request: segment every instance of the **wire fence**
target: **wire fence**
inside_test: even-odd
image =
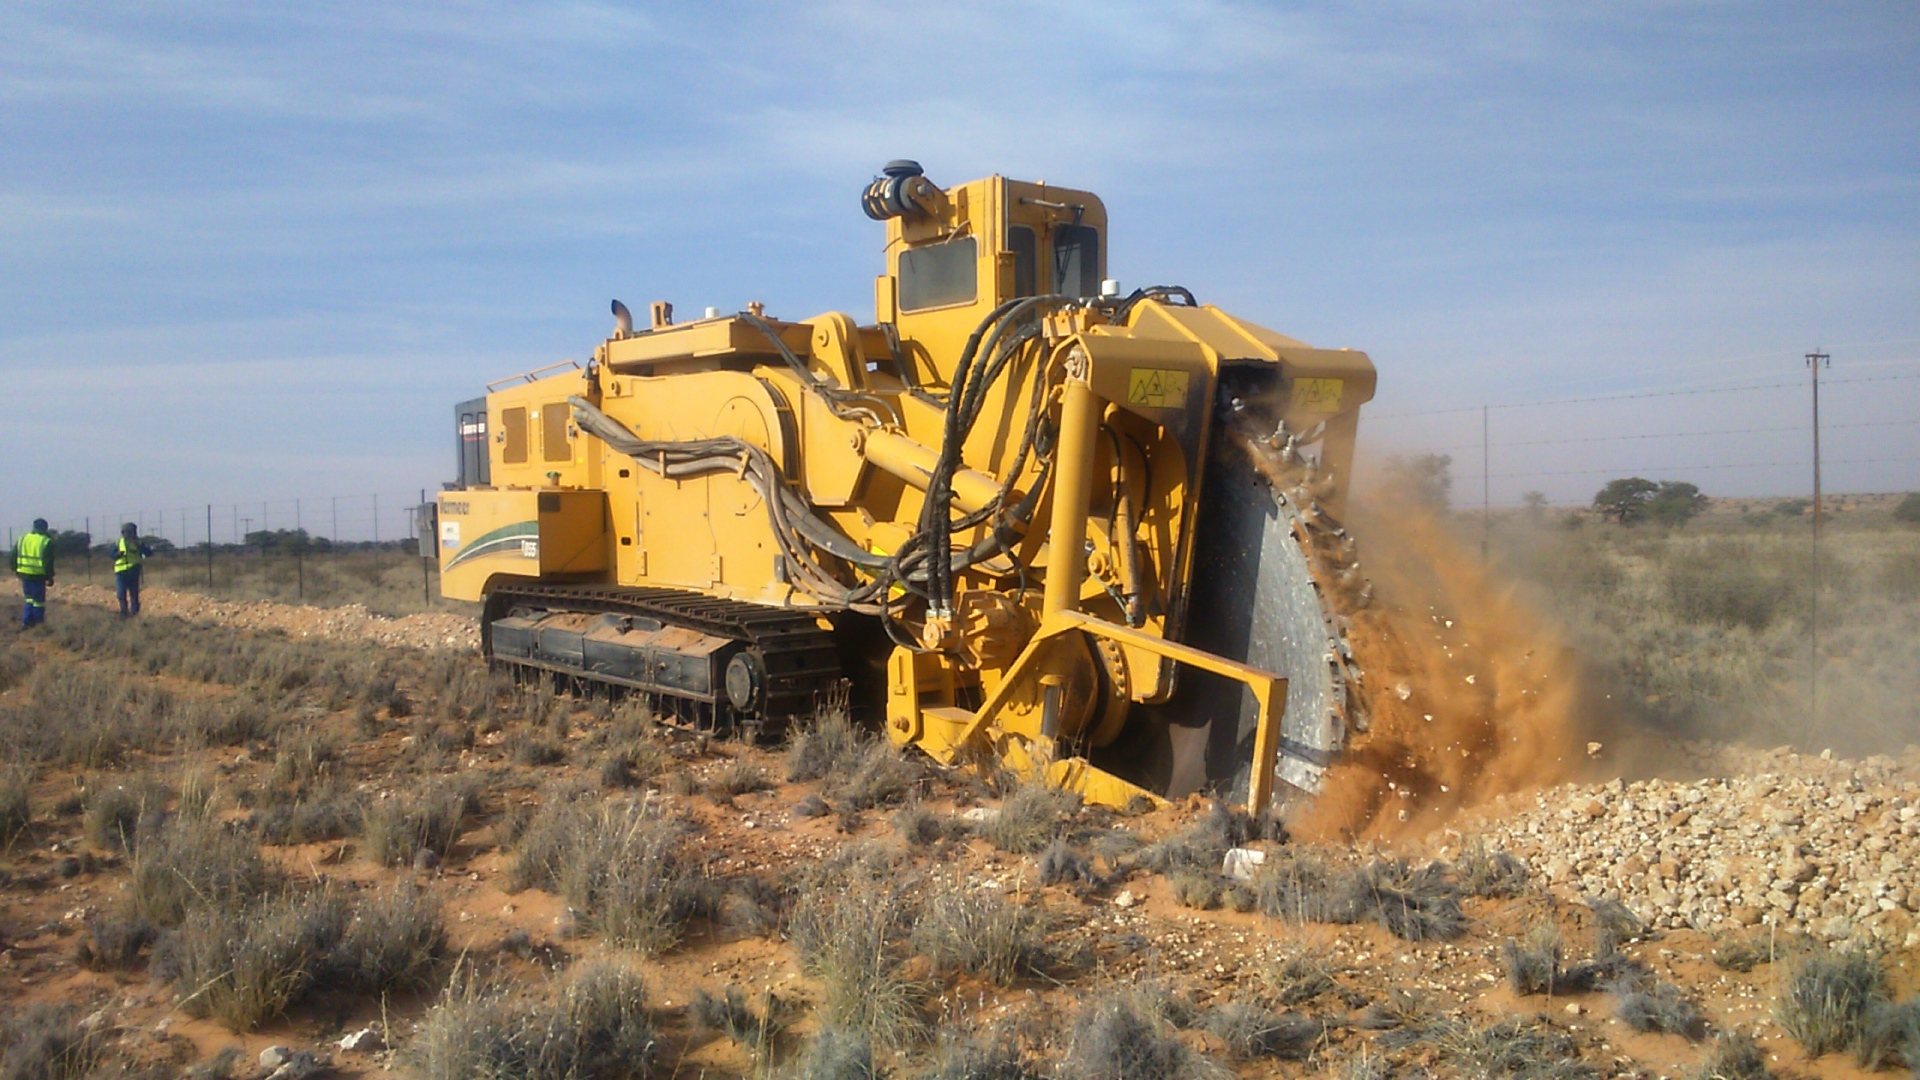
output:
[[[146,585],[182,589],[230,599],[273,600],[329,606],[357,602],[383,614],[403,614],[446,607],[438,598],[437,567],[420,553],[421,508],[430,491],[420,489],[318,498],[288,498],[164,508],[106,509],[100,513],[47,517],[60,581],[112,585],[113,547],[125,523],[132,523],[153,552],[143,567]],[[9,551],[28,525],[24,521],[9,526]]]
[[[1393,410],[1363,414],[1366,424],[1396,421],[1384,436],[1400,447],[1397,458],[1463,453],[1468,460],[1454,463],[1453,480],[1463,487],[1479,480],[1477,496],[1457,499],[1455,505],[1506,508],[1532,504],[1521,481],[1579,477],[1681,479],[1693,473],[1737,474],[1744,471],[1803,469],[1809,487],[1815,470],[1812,422],[1777,422],[1805,407],[1811,390],[1809,378],[1752,382],[1750,375],[1743,384],[1687,387],[1467,405]],[[1819,467],[1912,466],[1877,470],[1875,476],[1894,479],[1890,491],[1920,489],[1920,448],[1911,432],[1920,427],[1920,407],[1909,401],[1920,373],[1855,374],[1861,368],[1920,364],[1920,358],[1837,366],[1818,386],[1832,393],[1819,431],[1835,441]],[[1661,445],[1685,448],[1687,439],[1724,439],[1717,452],[1654,459]],[[1656,454],[1610,455],[1615,449],[1654,449]],[[1582,424],[1605,424],[1602,433],[1579,433]],[[1798,485],[1790,483],[1781,495],[1799,495]],[[1478,438],[1462,438],[1469,423]],[[1654,411],[1651,402],[1678,407]],[[1736,447],[1758,452],[1743,456]]]

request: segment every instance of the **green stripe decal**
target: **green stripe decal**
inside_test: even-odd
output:
[[[536,521],[524,521],[501,527],[481,536],[463,548],[443,569],[451,569],[469,560],[509,550],[518,550],[522,539],[538,539],[538,526]]]

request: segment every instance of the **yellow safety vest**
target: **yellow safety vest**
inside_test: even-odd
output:
[[[14,566],[16,573],[21,576],[38,577],[48,576],[48,549],[50,545],[50,537],[43,533],[30,532],[23,536],[19,542],[15,555]]]
[[[123,536],[117,543],[117,551],[114,569],[116,573],[139,567],[142,563],[144,558],[137,540],[131,541]]]

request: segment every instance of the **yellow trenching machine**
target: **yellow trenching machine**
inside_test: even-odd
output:
[[[434,506],[443,594],[484,603],[484,647],[492,662],[655,695],[661,710],[700,724],[774,726],[842,692],[894,738],[943,762],[999,761],[1109,804],[1207,789],[1264,809],[1278,780],[1313,791],[1350,724],[1352,670],[1336,601],[1364,590],[1340,517],[1361,405],[1373,396],[1375,369],[1362,352],[1317,349],[1227,314],[1172,286],[1121,293],[1105,276],[1108,216],[1093,193],[994,177],[942,190],[914,162],[896,161],[864,191],[864,210],[887,226],[886,272],[878,277],[873,325],[836,311],[792,323],[749,310],[678,323],[662,302],[642,329],[616,300],[616,328],[584,367],[571,363],[491,385],[487,397],[457,407],[462,474]]]

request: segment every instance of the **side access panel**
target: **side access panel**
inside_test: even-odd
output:
[[[443,597],[479,602],[488,581],[495,577],[542,578],[564,576],[572,580],[593,580],[609,572],[609,534],[605,494],[597,491],[466,490],[441,492],[438,496],[438,547]]]

